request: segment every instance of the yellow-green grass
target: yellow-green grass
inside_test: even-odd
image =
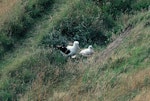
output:
[[[146,17],[146,15],[149,16],[149,12],[143,12],[138,14],[130,20],[130,23],[143,17],[145,18],[136,23],[130,32],[127,37],[124,38],[122,43],[114,50],[113,51],[111,55],[106,58],[106,60],[101,62],[97,61],[95,63],[95,57],[98,58],[98,57],[100,53],[96,52],[94,56],[86,60],[82,61],[80,61],[77,65],[73,65],[74,63],[70,61],[71,62],[67,63],[66,68],[72,67],[72,71],[75,71],[74,67],[78,70],[79,76],[79,77],[74,79],[68,89],[68,87],[64,90],[56,89],[53,94],[54,95],[49,97],[49,101],[70,101],[74,100],[81,101],[123,101],[131,100],[136,101],[142,100],[143,101],[148,101],[150,92],[149,94],[150,85],[149,87],[150,79],[150,72],[149,74],[150,68],[150,60],[149,53],[150,45],[149,47],[150,41],[149,43],[150,37],[150,32],[149,25],[145,26],[146,23],[149,22],[149,18]]]
[[[34,82],[30,89],[21,99],[22,101],[24,100],[35,99],[40,100],[45,98],[49,101],[71,101],[75,100],[80,101],[116,101],[124,101],[131,100],[135,101],[142,100],[146,100],[147,101],[149,98],[149,91],[150,87],[149,85],[150,81],[149,54],[149,49],[150,47],[148,45],[150,44],[148,40],[150,39],[149,33],[150,29],[147,27],[145,27],[146,22],[149,21],[149,18],[146,18],[136,24],[131,31],[128,36],[123,39],[123,41],[117,49],[113,50],[112,54],[106,58],[106,60],[101,62],[97,61],[95,63],[95,58],[100,58],[102,57],[98,57],[100,53],[101,52],[96,51],[93,57],[86,59],[88,60],[78,61],[68,61],[66,65],[65,66],[66,70],[72,72],[72,73],[77,72],[78,76],[75,76],[74,79],[69,80],[65,79],[64,83],[59,84],[56,88],[51,89],[52,83],[49,82],[46,86],[43,86],[43,84],[38,82],[41,82],[40,78],[39,78],[35,81]],[[149,14],[149,12],[143,12],[145,13],[140,13],[136,16],[138,20],[141,15],[145,16],[145,14]],[[58,71],[55,72],[59,75]],[[137,54],[140,52],[141,55]],[[143,50],[140,49],[142,48]],[[141,95],[146,95],[144,96]]]
[[[7,88],[7,82],[9,87],[11,80],[11,79],[9,75],[10,72],[15,71],[16,71],[24,65],[22,64],[26,64],[26,61],[30,61],[30,58],[34,57],[35,59],[38,53],[43,52],[43,49],[39,46],[38,45],[41,40],[42,39],[44,35],[48,34],[49,31],[53,29],[60,20],[65,17],[68,11],[69,10],[70,10],[72,6],[68,6],[68,3],[71,4],[78,2],[78,0],[74,2],[69,2],[63,5],[58,8],[58,12],[56,9],[56,11],[54,10],[55,13],[54,14],[52,13],[49,15],[47,15],[47,19],[42,22],[39,22],[32,30],[27,33],[32,33],[33,36],[32,37],[25,40],[23,46],[20,45],[13,53],[8,53],[4,58],[5,61],[2,61],[1,64],[0,77],[1,75],[0,84],[0,89]],[[46,51],[50,51],[50,48],[49,50]]]
[[[145,27],[146,22],[150,21],[149,20],[149,18],[147,19],[145,19],[140,22],[137,23],[130,33],[130,35],[125,39],[120,47],[116,49],[112,55],[107,61],[108,63],[107,68],[110,68],[112,72],[116,73],[115,74],[112,79],[113,81],[110,80],[110,81],[114,87],[110,90],[109,88],[108,91],[108,95],[106,96],[106,100],[112,101],[115,100],[119,100],[124,101],[133,99],[136,95],[138,95],[144,88],[146,93],[148,93],[146,89],[148,88],[149,90],[149,85],[148,87],[150,75],[146,71],[149,71],[150,63],[149,50],[150,48],[149,43],[150,45],[149,39],[150,41],[150,29],[147,27]],[[144,18],[145,16],[145,14],[149,15],[149,12],[147,12],[142,14],[143,16]],[[138,16],[137,14],[137,19],[139,19],[138,17],[142,15],[140,13]],[[140,72],[143,72],[141,75]]]
[[[64,19],[67,14],[72,10],[71,8],[75,5],[77,4],[75,3],[79,3],[80,0],[74,0],[74,2],[67,1],[67,3],[65,4],[61,4],[61,6],[57,12],[56,13],[54,9],[55,14],[54,12],[54,14],[50,14],[47,19],[42,22],[37,23],[35,27],[35,29],[34,27],[31,31],[27,32],[30,33],[34,36],[30,38],[29,38],[25,40],[24,39],[24,43],[23,45],[18,47],[18,49],[16,49],[16,50],[12,55],[11,53],[6,55],[4,58],[4,63],[3,62],[1,63],[5,65],[0,66],[3,68],[0,70],[4,71],[8,71],[7,70],[10,66],[11,64],[12,66],[12,68],[17,68],[17,66],[13,66],[12,64],[16,65],[17,64],[21,64],[18,62],[22,60],[26,60],[27,59],[22,59],[23,57],[27,57],[29,56],[30,58],[30,55],[36,53],[36,51],[39,49],[36,49],[40,46],[36,46],[39,44],[43,37],[44,36],[49,33],[49,31],[53,30],[54,27],[63,19]],[[5,72],[2,73],[5,74]]]
[[[14,52],[14,54],[8,53],[4,58],[4,60],[8,63],[3,63],[5,64],[4,66],[4,70],[7,66],[8,65],[12,63],[16,63],[13,61],[17,61],[16,62],[21,59],[21,57],[27,56],[29,54],[33,54],[34,52],[37,53],[34,51],[39,49],[35,49],[39,47],[38,45],[39,45],[43,37],[44,36],[49,33],[49,31],[53,30],[53,29],[67,14],[72,6],[68,6],[68,3],[71,4],[78,2],[80,0],[75,0],[75,2],[69,2],[63,5],[62,3],[61,7],[56,10],[57,11],[56,13],[54,9],[54,12],[52,14],[48,15],[46,15],[46,17],[44,21],[37,23],[33,29],[28,32],[29,33],[33,34],[28,36],[31,38],[27,38],[27,39],[22,42],[24,42],[22,46],[21,44]],[[9,58],[12,56],[13,59]],[[3,67],[3,66],[4,65],[0,66]],[[9,66],[8,67],[9,69]]]
[[[150,50],[149,43],[150,38],[149,34],[150,32],[149,25],[145,26],[145,25],[149,20],[148,15],[149,17],[149,12],[140,13],[130,20],[131,25],[134,21],[133,28],[127,37],[126,37],[118,48],[114,50],[112,54],[106,58],[106,60],[101,62],[97,61],[101,56],[99,51],[95,50],[95,54],[91,57],[87,59],[81,60],[68,60],[66,64],[55,64],[56,60],[54,63],[50,63],[50,60],[48,60],[47,56],[51,55],[51,49],[46,49],[42,47],[38,46],[42,39],[44,35],[48,34],[62,19],[65,19],[66,15],[70,12],[73,6],[80,2],[80,0],[76,0],[72,1],[67,1],[67,3],[61,5],[56,11],[54,10],[52,14],[48,15],[44,21],[37,23],[35,27],[28,33],[32,33],[32,37],[25,40],[23,46],[19,46],[13,54],[13,55],[9,54],[4,58],[5,62],[1,65],[0,76],[1,77],[0,84],[0,89],[7,87],[7,82],[9,87],[10,79],[18,80],[19,76],[24,75],[30,75],[34,74],[33,80],[28,86],[24,95],[20,94],[18,99],[22,101],[30,100],[34,100],[64,101],[99,101],[122,101],[131,100],[136,101],[142,99],[144,99],[142,95],[146,94],[145,101],[149,98],[149,76],[150,78],[149,69],[149,48]],[[49,78],[53,75],[47,77],[47,72],[51,72],[52,70],[54,78]],[[11,77],[10,73],[19,75],[15,77]],[[14,88],[15,88],[15,83],[13,84]],[[137,20],[141,18],[145,19]],[[22,74],[16,73],[21,72]],[[45,79],[49,81],[44,81]],[[24,85],[24,83],[21,84]]]

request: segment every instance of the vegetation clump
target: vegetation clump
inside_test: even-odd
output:
[[[3,60],[0,60],[0,101],[45,101],[58,101],[62,100],[67,101],[72,101],[76,100],[81,101],[83,100],[88,101],[110,101],[141,100],[144,96],[145,101],[149,100],[150,69],[149,68],[150,64],[149,60],[150,48],[150,41],[149,28],[150,14],[148,10],[150,4],[149,0],[72,0],[17,0],[18,2],[13,7],[10,14],[0,27],[0,54]],[[94,48],[94,53],[92,56],[85,59],[78,56],[74,59],[64,57],[59,51],[54,48],[58,45],[65,45],[75,40],[80,41],[80,48],[87,47],[91,44]],[[16,46],[12,52],[7,52],[10,48]],[[129,25],[133,26],[131,29],[127,30]],[[9,0],[14,1],[16,0]]]

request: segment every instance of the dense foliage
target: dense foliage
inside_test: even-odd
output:
[[[53,0],[22,0],[21,5],[16,7],[18,12],[11,13],[15,19],[11,19],[5,22],[0,28],[0,54],[1,56],[16,44],[17,40],[19,42],[23,39],[22,44],[16,48],[14,52],[6,54],[4,58],[0,63],[0,101],[15,101],[20,100],[24,101],[28,100],[39,101],[48,100],[53,101],[66,100],[72,101],[73,99],[78,100],[78,99],[92,101],[92,100],[99,101],[119,101],[133,99],[139,91],[147,88],[150,83],[149,76],[144,80],[144,72],[139,76],[129,75],[133,70],[137,70],[142,67],[141,71],[149,66],[149,56],[150,52],[149,43],[149,29],[150,21],[149,23],[150,16],[149,12],[144,13],[138,11],[148,10],[150,4],[150,0],[76,0],[57,0],[65,3],[63,4],[53,5],[52,12],[47,12],[47,15],[44,13],[49,10],[53,3],[56,4],[56,0],[52,1]],[[79,58],[71,59],[63,57],[56,49],[50,48],[60,44],[67,45],[69,41],[73,41],[77,39],[80,43],[81,48],[89,44],[93,44],[95,52],[92,58],[83,59]],[[115,38],[126,27],[121,23],[122,19],[118,19],[122,16],[126,17],[127,14],[127,24],[138,24],[132,28],[132,32],[123,43],[120,43],[120,47],[116,49],[109,47],[108,54],[113,54],[105,61],[100,62],[102,58],[100,50],[101,46],[106,46],[110,41],[112,34],[115,34]],[[32,36],[25,37],[28,31]],[[133,17],[130,23],[129,22],[130,17]],[[102,54],[106,57],[107,57],[107,54]],[[142,77],[142,80],[136,80]],[[43,14],[46,16],[42,19]],[[119,42],[122,42],[122,38]]]
[[[56,26],[54,30],[49,32],[49,35],[45,36],[43,40],[43,43],[50,46],[55,46],[55,44],[61,44],[65,45],[70,41],[72,41],[77,40],[82,43],[79,45],[84,46],[88,43],[89,44],[95,44],[100,46],[104,46],[108,43],[110,42],[110,37],[111,39],[112,34],[116,34],[121,32],[123,27],[123,25],[122,24],[117,22],[117,21],[123,13],[124,14],[131,14],[137,11],[142,10],[147,10],[150,4],[150,2],[147,0],[141,1],[143,0],[92,0],[95,2],[89,1],[83,0],[83,1],[73,7],[67,15],[60,23],[58,26]],[[59,40],[55,40],[55,36],[59,36]]]
[[[77,40],[82,41],[82,46],[86,43],[90,44],[94,43],[98,45],[104,45],[108,43],[111,36],[111,32],[116,33],[122,30],[122,25],[119,25],[116,21],[120,16],[123,13],[132,13],[136,11],[143,10],[148,10],[150,4],[150,0],[97,0],[92,0],[94,1],[96,5],[94,7],[92,1],[88,1],[84,0],[79,4],[74,6],[70,11],[66,18],[64,19],[60,22],[60,26],[56,26],[55,31],[57,32],[51,31],[53,32],[49,34],[60,32],[60,38],[62,35],[62,37],[66,36],[67,40],[66,42],[69,41]],[[15,10],[17,10],[14,12],[20,13],[15,15],[14,14],[14,18],[6,21],[0,29],[0,57],[7,51],[11,49],[14,45],[17,40],[25,36],[26,31],[31,28],[37,20],[37,18],[41,17],[46,10],[51,7],[51,4],[53,4],[54,0],[27,0],[26,2],[22,1],[21,6],[16,6]],[[53,41],[47,35],[46,37],[50,39],[48,42],[44,41],[45,44],[50,44],[49,41]],[[62,43],[61,40],[57,43]],[[54,42],[53,40],[54,44],[57,44]]]

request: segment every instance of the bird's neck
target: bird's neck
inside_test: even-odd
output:
[[[78,48],[78,46],[77,45],[73,45],[73,49],[77,50]]]

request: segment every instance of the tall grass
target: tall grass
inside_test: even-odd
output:
[[[5,10],[5,8],[7,13],[3,15],[0,19],[3,20],[1,25],[0,28],[0,46],[1,48],[0,53],[1,58],[5,52],[5,51],[10,50],[11,47],[14,47],[15,43],[22,37],[27,36],[25,35],[28,29],[29,30],[34,24],[37,20],[37,18],[41,17],[44,13],[45,12],[51,7],[54,1],[52,0],[43,0],[45,1],[37,0],[33,0],[31,1],[29,0],[24,2],[22,1],[14,1],[13,0],[12,5],[7,5],[7,3],[10,2],[10,1],[7,2],[5,1],[1,2],[3,3],[1,4],[5,6],[1,9],[4,10]],[[7,11],[7,9],[11,9],[9,10],[11,11]],[[3,12],[0,13],[3,14]],[[4,3],[6,2],[6,4]]]
[[[32,40],[29,39],[25,41],[29,44],[27,45],[28,46],[24,45],[23,50],[21,49],[16,52],[14,57],[10,57],[7,62],[6,64],[2,65],[1,71],[0,73],[2,78],[1,79],[0,88],[2,92],[4,92],[1,96],[2,100],[8,100],[6,99],[12,100],[19,99],[21,94],[23,94],[26,90],[27,87],[31,86],[29,83],[29,85],[27,84],[23,81],[22,80],[27,78],[27,83],[31,82],[33,78],[29,76],[31,72],[27,69],[26,71],[28,72],[23,73],[23,71],[25,68],[26,67],[30,68],[31,66],[32,68],[34,63],[38,65],[39,61],[33,60],[37,57],[36,53],[41,56],[43,56],[39,54],[39,50],[43,53],[43,51],[42,49],[36,49],[38,48],[37,45],[42,36],[45,34],[45,29],[39,31],[40,34],[35,34],[35,35],[32,39]],[[44,65],[49,65],[48,67],[46,66],[46,68],[47,70],[50,65],[50,67],[53,66],[51,67],[55,70],[54,71],[56,70],[55,66],[59,66],[58,65],[56,62],[58,61],[59,65],[60,65],[62,65],[59,63],[65,63],[65,58],[64,60],[62,56],[59,57],[58,56],[61,54],[56,55],[57,54],[57,52],[54,56],[54,53],[53,53],[49,56],[45,57],[45,59],[48,59]],[[43,28],[46,24],[47,28],[47,33],[49,30],[49,28],[53,28],[53,26],[51,26],[55,23],[55,24],[65,15],[62,15],[62,12],[59,12],[58,14],[54,14],[54,19],[56,19],[52,21],[55,21],[53,22],[49,25],[48,26],[49,22],[47,22],[43,21],[42,26]],[[11,84],[13,84],[17,83],[19,84],[15,86],[17,87],[11,88],[6,89],[7,86],[4,84],[6,84],[9,86],[11,86]],[[67,73],[65,73],[64,72],[66,71],[60,69],[60,74],[61,72],[64,73],[58,76],[60,76],[60,77]],[[49,73],[55,73],[50,70],[48,73],[49,77],[51,74]],[[25,74],[23,76],[22,74],[23,79],[19,77],[21,76],[18,75],[22,75],[19,73]],[[56,65],[52,65],[50,64],[49,63],[49,59],[51,61],[50,63],[55,64]],[[18,86],[21,90],[22,91],[17,91]],[[19,68],[22,68],[20,72],[18,73]],[[13,78],[16,78],[17,81],[15,83],[15,79],[13,79]],[[23,88],[22,89],[20,84],[22,84]],[[37,33],[36,29],[34,32],[35,33]],[[14,74],[10,76],[8,74]],[[36,28],[39,29],[38,25]],[[56,56],[59,58],[55,59]],[[38,57],[37,58],[41,59],[42,58]],[[63,8],[62,6],[63,10],[64,10],[64,5]],[[61,17],[58,17],[59,14]],[[63,13],[66,14],[66,13],[67,12]],[[43,62],[42,62],[40,63],[45,63]],[[32,75],[33,77],[35,76],[33,75]],[[47,21],[50,19],[46,20]],[[32,65],[29,64],[31,63]],[[39,68],[41,67],[40,65]],[[14,92],[16,93],[11,93]],[[67,10],[66,8],[65,10]],[[19,53],[17,52],[19,51]],[[49,55],[48,53],[47,55]],[[35,68],[34,70],[36,70]],[[32,58],[33,57],[35,58]],[[29,59],[30,58],[32,59]],[[30,63],[27,63],[28,62]],[[58,69],[59,71],[59,68]],[[12,76],[12,79],[11,77]],[[52,78],[53,80],[53,77]],[[7,96],[8,95],[10,96]]]
[[[103,101],[114,101],[119,100],[124,101],[133,99],[135,96],[140,95],[141,90],[148,87],[149,89],[149,86],[143,86],[145,85],[145,81],[143,80],[148,76],[149,78],[149,73],[142,74],[140,74],[144,76],[140,76],[136,77],[135,75],[141,75],[137,72],[142,72],[149,71],[149,46],[148,47],[149,42],[148,41],[150,38],[148,34],[149,33],[149,29],[144,26],[147,21],[149,21],[149,18],[145,17],[146,14],[148,17],[149,13],[147,12],[143,13],[139,13],[141,14],[135,16],[137,20],[138,19],[142,16],[146,18],[141,21],[136,23],[136,27],[130,32],[130,34],[117,49],[115,49],[113,54],[105,61],[99,65],[95,65],[99,68],[99,72],[96,71],[98,71],[97,69],[93,70],[96,72],[94,73],[89,73],[92,79],[94,80],[94,78],[98,78],[94,84],[98,85],[97,86],[92,88],[97,92],[94,93],[99,93],[100,95],[99,99]],[[92,75],[96,73],[98,74],[95,76]],[[90,71],[91,71],[94,69],[92,68]],[[87,80],[91,80],[90,78]],[[94,89],[96,88],[98,88],[98,89]],[[104,68],[106,69],[101,69]],[[99,82],[98,84],[96,83]],[[140,77],[140,81],[139,79]]]
[[[31,37],[27,38],[22,46],[18,47],[18,49],[7,57],[8,59],[5,63],[0,65],[0,100],[11,100],[9,101],[18,100],[36,100],[43,101],[41,100],[60,101],[69,101],[74,100],[81,101],[79,100],[102,101],[131,100],[137,96],[135,95],[140,95],[140,93],[143,89],[149,88],[149,53],[149,23],[149,12],[141,13],[137,15],[129,15],[133,17],[128,24],[133,24],[134,22],[134,27],[127,38],[123,40],[123,44],[118,47],[117,49],[113,50],[113,54],[106,59],[106,61],[99,62],[100,55],[99,51],[95,50],[95,54],[91,57],[83,60],[79,58],[73,60],[73,59],[64,58],[60,53],[53,48],[54,45],[61,44],[65,44],[69,41],[78,40],[81,42],[81,46],[85,45],[86,42],[91,43],[98,42],[95,44],[101,45],[101,40],[97,42],[97,40],[106,35],[106,37],[111,37],[110,34],[114,33],[112,29],[101,25],[101,17],[104,21],[101,11],[101,8],[92,1],[84,0],[75,0],[71,1],[66,0],[62,1],[59,1],[59,5],[55,3],[53,10],[50,14],[46,15],[45,18],[38,22],[28,33],[33,35]],[[38,17],[35,19],[41,20],[40,17],[43,13],[43,7],[40,11],[42,1],[37,3],[38,2],[34,1],[28,1],[25,3],[30,4],[28,8],[28,16],[26,22],[27,26],[30,22],[34,23],[32,17]],[[108,22],[106,24],[110,21],[109,20],[112,16],[106,18]],[[97,39],[94,41],[95,38],[89,39],[94,36]],[[104,33],[99,33],[102,29]],[[96,35],[94,31],[99,31]],[[96,37],[97,34],[101,37]],[[139,72],[143,70],[144,69],[146,71]],[[30,16],[29,12],[32,12]],[[48,5],[44,3],[43,5]],[[116,30],[120,30],[120,28]]]

